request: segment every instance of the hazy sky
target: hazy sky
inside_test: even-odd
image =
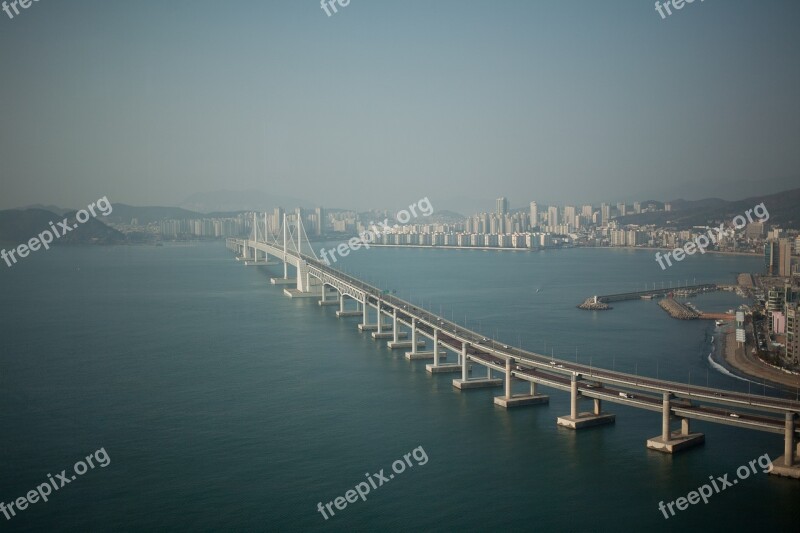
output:
[[[317,0],[246,1],[166,0],[40,0],[12,20],[0,11],[0,209],[38,203],[78,207],[102,197],[136,205],[177,205],[194,192],[256,189],[302,198],[331,207],[400,207],[427,195],[438,209],[493,209],[496,196],[509,196],[513,208],[535,200],[544,203],[747,196],[762,182],[774,190],[800,185],[800,2],[789,0],[697,0],[663,21],[649,0],[454,1],[446,0],[355,0],[328,18]]]

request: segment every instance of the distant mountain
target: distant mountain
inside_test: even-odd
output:
[[[694,209],[716,209],[724,207],[729,201],[717,198],[710,198],[693,201],[689,201],[681,199],[675,200],[671,202],[672,210],[674,211]]]
[[[65,208],[53,205],[47,205],[36,204],[32,205],[26,206],[21,209],[36,209],[43,210],[58,214],[62,214],[75,210],[70,208]]]
[[[297,207],[312,208],[317,206],[307,201],[293,197],[278,195],[256,190],[242,191],[235,191],[223,190],[219,191],[193,194],[181,203],[180,207],[190,210],[204,213],[217,212],[270,211],[277,207],[283,207],[287,209],[293,209]]]
[[[120,224],[130,224],[132,219],[137,219],[139,225],[145,225],[152,222],[156,222],[167,219],[181,219],[204,218],[204,214],[176,207],[168,207],[148,206],[144,207],[132,206],[126,204],[114,203],[112,213],[107,217],[103,217],[110,222]]]
[[[64,215],[41,209],[27,209],[25,210],[8,210],[0,211],[0,242],[14,246],[26,243],[47,229],[51,234],[50,223],[54,225],[59,233],[65,233],[61,237],[53,239],[53,244],[114,244],[126,242],[124,235],[95,218],[91,218],[83,224],[79,223],[74,219],[75,210]],[[58,225],[66,217],[71,231],[66,232]]]
[[[693,201],[677,200],[671,203],[673,210],[669,212],[664,211],[631,215],[615,218],[622,224],[629,224],[667,226],[674,227],[678,229],[686,229],[691,227],[723,222],[730,222],[736,215],[743,215],[748,210],[763,202],[770,216],[767,224],[779,226],[788,229],[800,229],[800,189],[794,189],[778,193],[761,196],[757,196],[735,201],[727,201],[715,198]]]

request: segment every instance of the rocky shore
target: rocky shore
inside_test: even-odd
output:
[[[606,303],[599,301],[595,301],[593,297],[591,297],[586,299],[583,303],[577,306],[579,309],[588,310],[609,310],[613,308]]]

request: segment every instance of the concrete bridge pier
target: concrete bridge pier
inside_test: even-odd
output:
[[[405,353],[405,359],[410,360],[422,359],[429,358],[426,356],[418,356],[418,354],[427,352],[418,352],[417,348],[425,348],[425,341],[418,338],[418,333],[416,324],[418,319],[412,317],[411,332],[411,341],[391,341],[387,344],[390,349],[411,348],[411,351]]]
[[[446,358],[446,354],[444,351],[440,350],[438,337],[439,331],[438,329],[434,328],[433,337],[433,348],[432,352],[433,364],[426,364],[426,371],[433,374],[436,373],[452,373],[461,372],[460,355],[456,363],[446,363],[442,364],[441,360]]]
[[[414,350],[417,346],[416,335],[416,329],[412,326],[412,335],[413,339],[411,341],[407,340],[402,341],[399,339],[408,337],[408,332],[400,332],[400,325],[397,314],[397,308],[393,308],[392,321],[392,334],[393,332],[392,340],[387,342],[387,346],[391,349],[400,349],[414,347]],[[421,345],[424,346],[424,341]]]
[[[271,284],[276,285],[296,285],[297,281],[297,278],[290,278],[288,275],[288,261],[287,256],[284,252],[282,259],[276,256],[278,260],[283,262],[283,277],[274,277],[270,278]],[[299,266],[297,270],[297,275],[300,276],[300,271]]]
[[[374,331],[382,332],[382,324],[383,322],[380,310],[380,302],[377,307],[378,311],[376,315],[376,323],[370,323],[369,318],[369,310],[371,306],[366,298],[362,308],[363,314],[362,323],[358,324],[358,329],[361,331]]]
[[[279,263],[275,261],[270,262],[268,253],[265,251],[259,251],[259,249],[253,246],[253,254],[252,259],[248,259],[244,260],[245,266],[271,266],[276,265]]]
[[[373,332],[371,336],[375,340],[392,338],[395,342],[401,338],[407,338],[408,334],[405,332],[399,332],[397,328],[396,309],[393,309],[393,321],[390,323],[384,323],[383,314],[381,308],[380,300],[378,303],[377,327],[377,331]],[[384,329],[388,329],[385,332]]]
[[[647,440],[647,447],[650,449],[671,454],[704,443],[704,434],[700,433],[691,433],[690,428],[690,420],[687,418],[681,418],[681,429],[672,433],[670,428],[671,402],[672,393],[666,392],[663,394],[662,415],[662,431],[661,435]]]
[[[296,288],[285,288],[283,292],[287,296],[291,298],[313,298],[320,297],[325,298],[325,284],[313,284],[309,271],[308,265],[305,260],[300,259],[297,265]]]
[[[360,302],[356,301],[356,310],[346,310],[345,300],[346,296],[342,293],[340,293],[339,305],[339,309],[336,313],[336,316],[340,318],[347,317],[352,317],[361,316],[362,312],[360,306]]]
[[[784,455],[773,461],[769,473],[778,476],[800,479],[800,461],[798,461],[798,455],[800,455],[800,444],[796,444],[795,440],[796,420],[797,413],[785,413],[785,433],[784,438],[785,442]]]
[[[335,293],[330,293],[335,296],[332,299],[328,298],[328,286],[325,284],[323,284],[321,298],[318,303],[321,306],[325,306],[340,305],[340,309],[342,305],[341,299],[344,297],[340,294],[338,299],[335,295],[339,292],[334,288]]]
[[[453,379],[453,386],[461,390],[481,388],[499,387],[503,385],[503,380],[498,378],[491,378],[491,368],[487,366],[487,377],[471,379],[468,378],[469,367],[468,362],[468,349],[469,343],[463,343],[461,353],[461,367],[462,375],[461,379]]]
[[[378,312],[376,316],[376,323],[372,324],[369,321],[369,311],[370,305],[367,298],[366,296],[363,308],[363,317],[362,322],[358,326],[359,331],[382,331],[379,324],[382,320],[380,313],[380,304],[378,304]]]
[[[530,395],[513,395],[512,389],[513,381],[512,369],[514,365],[514,359],[509,356],[506,360],[505,376],[505,396],[494,397],[494,404],[498,405],[505,408],[519,407],[528,405],[543,404],[549,403],[549,396],[536,394],[536,384],[532,380],[530,383]]]
[[[595,402],[593,412],[585,412],[579,413],[578,408],[578,402],[579,398],[578,389],[578,380],[579,374],[573,373],[571,378],[570,401],[570,415],[558,417],[557,424],[575,430],[594,426],[607,424],[615,422],[615,414],[603,413],[600,411],[601,403]]]

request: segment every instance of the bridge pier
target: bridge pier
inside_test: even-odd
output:
[[[407,341],[391,344],[388,346],[391,348],[406,348],[410,347],[411,351],[405,353],[405,358],[408,360],[419,360],[432,359],[433,352],[421,352],[416,349],[425,347],[425,341],[418,338],[417,322],[417,318],[412,318],[411,331],[411,342]]]
[[[388,324],[384,323],[382,311],[381,310],[380,301],[378,302],[377,331],[374,331],[371,335],[373,339],[385,339],[392,338],[395,343],[400,339],[405,339],[409,335],[405,332],[398,332],[396,325],[396,308],[394,311],[394,322]],[[384,329],[388,327],[388,331]]]
[[[704,433],[691,433],[690,428],[690,419],[686,418],[681,418],[681,429],[673,432],[670,430],[671,400],[672,394],[668,392],[663,393],[662,414],[662,431],[661,435],[647,440],[647,448],[664,453],[675,453],[704,443]]]
[[[393,307],[392,324],[392,340],[387,342],[387,346],[391,349],[399,349],[412,347],[416,348],[417,346],[416,341],[412,340],[400,341],[399,339],[408,337],[408,332],[400,332],[399,323],[397,316],[397,309]],[[412,336],[415,338],[414,328],[412,326]],[[424,346],[424,341],[421,345]]]
[[[328,294],[327,287],[324,283],[322,286],[322,292],[320,302],[319,300],[318,305],[323,306],[330,306],[340,304],[340,310],[342,306],[341,299],[341,294],[339,299],[335,297],[332,299],[328,299],[327,296]]]
[[[352,317],[361,316],[362,312],[360,308],[360,302],[356,301],[356,310],[351,310],[349,311],[345,309],[345,296],[342,292],[340,295],[340,309],[336,312],[336,316],[340,318],[347,317]]]
[[[366,302],[365,302],[363,310],[363,316],[362,323],[358,324],[358,329],[361,331],[366,331],[379,332],[383,333],[382,326],[382,318],[379,312],[376,316],[376,323],[369,323],[369,319],[368,314],[370,305]]]
[[[800,455],[800,443],[795,448],[796,413],[785,413],[784,451],[784,455],[773,461],[769,473],[778,476],[800,479],[800,461],[798,461],[798,455]]]
[[[434,327],[433,338],[433,348],[432,352],[433,364],[426,364],[426,371],[433,374],[436,373],[452,373],[461,372],[460,354],[456,363],[449,363],[441,364],[441,359],[446,359],[446,353],[440,350],[438,338],[438,329]]]
[[[512,369],[514,361],[512,357],[508,357],[506,361],[505,395],[494,397],[494,404],[498,405],[505,408],[519,407],[523,406],[549,403],[549,396],[536,394],[535,382],[530,381],[530,395],[513,395],[512,389],[513,381]]]
[[[595,400],[593,412],[578,412],[578,402],[579,398],[578,391],[578,381],[579,374],[573,372],[571,379],[570,398],[570,415],[557,417],[557,424],[568,428],[576,430],[599,425],[609,424],[615,422],[615,414],[603,413],[600,411],[601,403]]]
[[[469,389],[499,387],[503,385],[503,380],[498,378],[491,378],[491,368],[487,366],[487,378],[468,379],[469,366],[468,363],[468,354],[467,354],[469,343],[463,343],[461,353],[461,367],[462,375],[461,379],[454,379],[452,383],[454,387],[460,390],[465,390]]]

